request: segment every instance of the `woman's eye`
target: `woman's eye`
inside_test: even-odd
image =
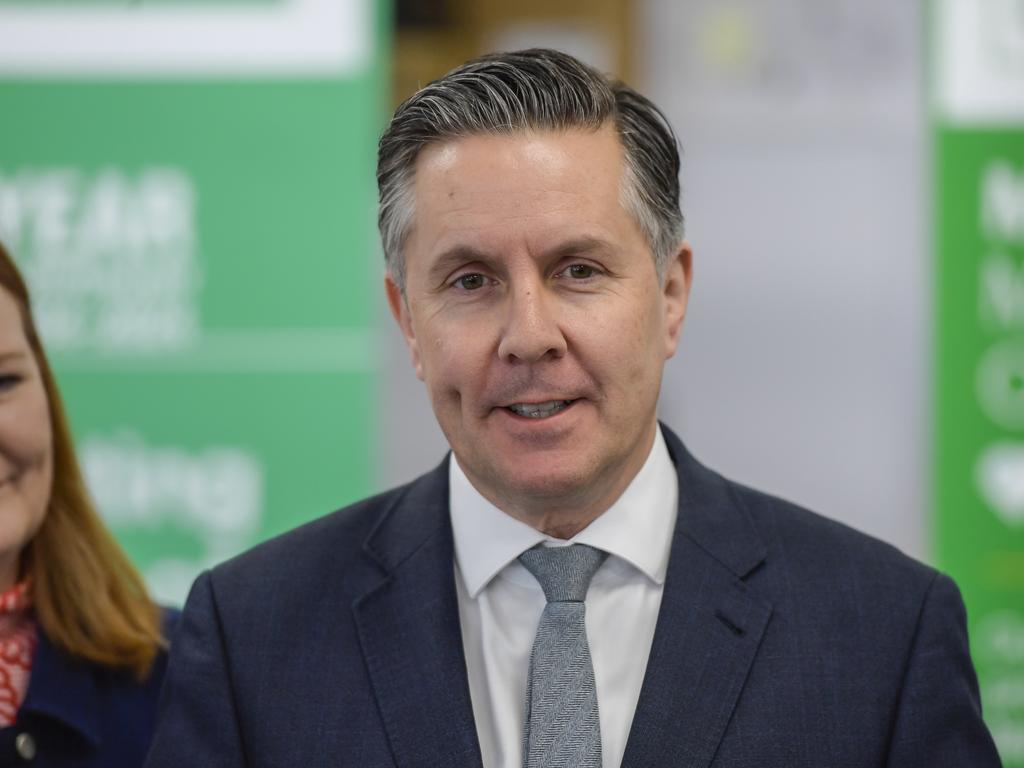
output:
[[[591,278],[597,274],[597,270],[595,267],[585,264],[573,264],[566,269],[566,274],[571,278],[579,280]]]
[[[461,289],[468,291],[473,291],[485,286],[486,280],[483,275],[476,273],[472,273],[460,277],[456,279],[454,284]]]
[[[8,390],[17,385],[21,380],[21,376],[16,374],[0,374],[0,392]]]

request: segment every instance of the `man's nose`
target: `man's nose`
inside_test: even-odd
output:
[[[498,351],[500,358],[507,362],[535,363],[546,358],[557,359],[566,353],[566,340],[558,323],[555,308],[550,297],[545,296],[542,287],[532,286],[514,292],[509,297],[506,321]]]

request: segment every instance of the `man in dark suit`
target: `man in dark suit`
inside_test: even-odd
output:
[[[658,108],[637,93],[554,51],[527,51],[476,59],[426,87],[400,106],[380,143],[378,174],[388,299],[453,452],[436,470],[403,487],[344,509],[263,545],[200,576],[190,595],[173,651],[150,766],[693,766],[995,766],[1000,763],[983,722],[959,594],[950,579],[873,539],[782,501],[736,485],[700,465],[655,415],[663,365],[676,349],[691,283],[691,250],[682,237],[676,140]]]

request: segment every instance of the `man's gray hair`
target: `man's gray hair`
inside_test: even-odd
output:
[[[389,274],[404,293],[405,287],[404,244],[414,217],[413,176],[418,153],[428,144],[477,134],[511,134],[527,130],[598,129],[611,120],[624,149],[625,171],[620,195],[625,208],[635,219],[650,246],[659,276],[679,248],[683,235],[679,180],[680,161],[677,140],[665,116],[652,102],[623,83],[612,80],[567,54],[545,48],[493,54],[471,60],[416,92],[399,106],[379,142],[377,175],[379,194],[379,227]]]

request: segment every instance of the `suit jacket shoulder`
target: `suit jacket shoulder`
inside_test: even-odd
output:
[[[649,669],[677,669],[676,689],[647,676],[637,713],[644,725],[626,762],[701,765],[805,765],[996,766],[1000,762],[981,716],[977,682],[969,656],[963,603],[953,581],[883,542],[793,504],[727,480],[697,462],[667,429],[665,438],[679,472],[680,496],[679,517]],[[658,720],[662,711],[672,711],[671,719]],[[706,710],[707,701],[719,702],[716,709]],[[642,745],[657,744],[657,755]]]
[[[378,581],[384,572],[415,550],[430,533],[447,526],[447,459],[433,471],[409,483],[359,501],[277,536],[214,568],[210,574],[212,589],[225,597],[223,604],[227,611],[240,604],[247,611],[257,604],[279,607],[279,599],[292,597],[309,614],[308,599],[320,593],[336,598],[338,588],[354,598],[365,591],[367,584]],[[328,577],[332,583],[332,589],[325,589]]]
[[[894,546],[842,523],[787,501],[736,483],[725,481],[734,494],[737,502],[749,515],[763,542],[773,567],[784,569],[787,581],[783,586],[800,592],[824,590],[834,595],[836,603],[856,602],[867,597],[877,600],[879,611],[894,610],[902,600],[918,605],[939,572],[907,555]]]
[[[207,767],[301,765],[476,765],[479,761],[458,627],[445,463],[410,484],[345,508],[271,540],[199,576],[188,597],[163,696],[161,721],[147,766],[175,766],[191,759]],[[425,701],[443,702],[443,706],[424,706]]]

